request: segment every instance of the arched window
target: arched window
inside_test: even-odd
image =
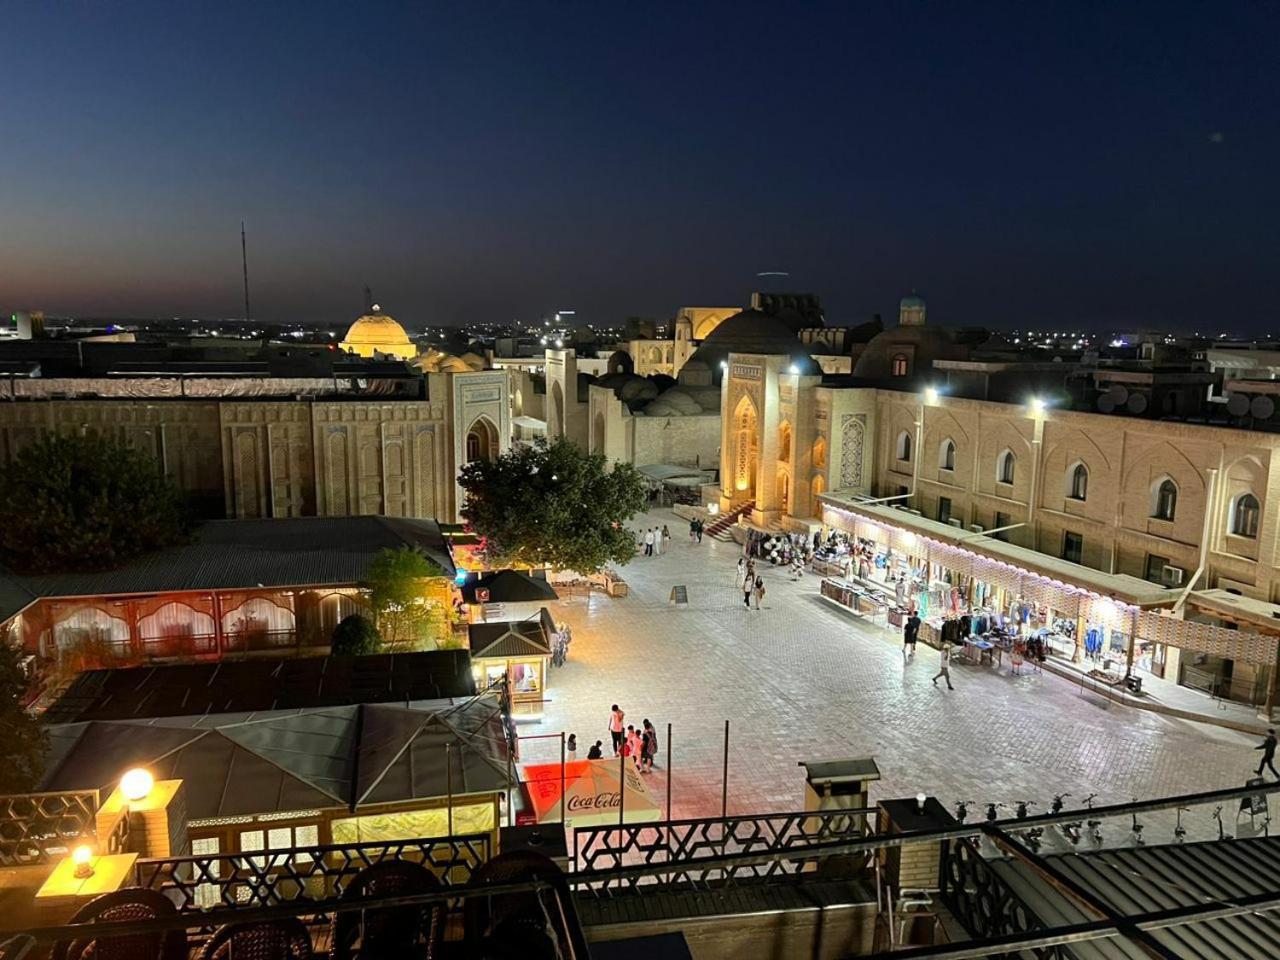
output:
[[[896,447],[896,455],[898,461],[907,462],[911,461],[911,446],[912,446],[910,434],[906,431],[902,431],[898,437]]]
[[[1083,502],[1087,499],[1088,477],[1088,468],[1082,463],[1077,463],[1071,470],[1069,476],[1069,498]]]
[[[955,444],[949,437],[942,442],[939,453],[939,470],[955,471],[956,448]]]
[[[818,468],[826,467],[826,440],[822,437],[818,437],[813,444],[812,453],[813,467]]]
[[[891,375],[894,377],[905,377],[908,375],[909,365],[908,357],[904,354],[896,354],[891,361]]]
[[[1152,512],[1153,518],[1169,521],[1175,520],[1178,492],[1176,484],[1167,476],[1159,482],[1154,489]]]
[[[778,455],[778,459],[782,461],[788,461],[791,459],[792,431],[789,422],[784,421],[779,428]]]
[[[1250,493],[1245,493],[1236,499],[1232,513],[1231,531],[1233,535],[1250,538],[1256,538],[1258,530],[1260,510],[1259,500]]]
[[[1006,450],[999,455],[997,462],[997,482],[1005,484],[1011,484],[1014,482],[1015,470],[1015,457],[1012,451]]]

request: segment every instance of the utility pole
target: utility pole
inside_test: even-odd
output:
[[[242,220],[241,227],[242,255],[242,269],[243,279],[245,320],[249,321],[251,318],[248,275],[247,272],[247,255],[245,226]]]

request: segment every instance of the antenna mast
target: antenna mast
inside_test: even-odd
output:
[[[244,288],[244,302],[245,320],[249,321],[251,317],[250,307],[249,288],[247,269],[247,256],[245,226],[242,220],[241,227],[242,257],[243,286]]]

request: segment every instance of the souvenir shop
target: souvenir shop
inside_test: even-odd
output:
[[[999,666],[1007,657],[1017,669],[1025,661],[1035,663],[1053,655],[1078,662],[1091,662],[1100,670],[1125,670],[1137,608],[1132,606],[974,552],[857,515],[828,508],[827,519],[841,526],[822,530],[822,547],[814,556],[840,570],[823,578],[822,595],[856,612],[876,601],[884,605],[886,624],[901,627],[914,609],[921,617],[920,641],[935,645],[963,646],[965,658]],[[1153,644],[1142,643],[1134,656],[1151,659]]]

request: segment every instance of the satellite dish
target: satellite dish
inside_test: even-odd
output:
[[[1146,411],[1148,404],[1148,400],[1146,395],[1136,393],[1129,395],[1126,406],[1129,412],[1136,415],[1140,415]]]
[[[1275,413],[1275,404],[1272,398],[1267,396],[1258,396],[1252,399],[1250,407],[1250,413],[1256,419],[1263,420],[1268,419]]]
[[[1103,413],[1112,413],[1115,409],[1115,403],[1108,394],[1104,394],[1098,397],[1096,404],[1099,411]]]
[[[1248,414],[1250,407],[1250,398],[1246,395],[1233,393],[1228,400],[1227,407],[1229,413],[1233,416],[1238,417],[1242,417]]]
[[[1129,392],[1125,386],[1118,384],[1113,384],[1108,388],[1107,395],[1117,407],[1118,406],[1125,404],[1129,397]]]

